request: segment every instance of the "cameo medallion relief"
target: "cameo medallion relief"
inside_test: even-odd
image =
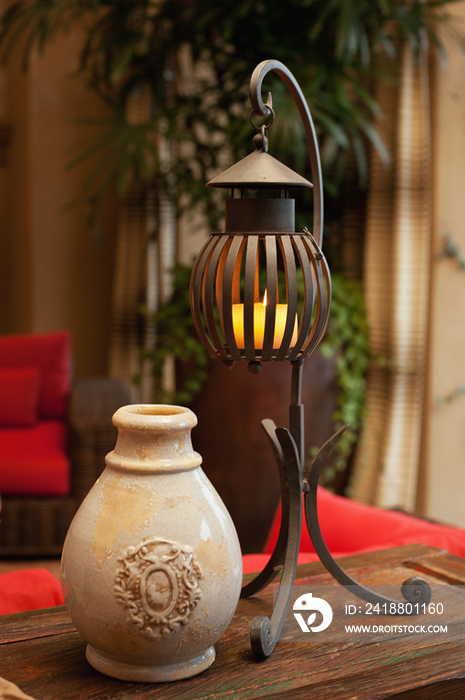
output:
[[[173,632],[181,626],[187,623],[191,614],[201,598],[201,570],[194,558],[192,547],[181,544],[173,540],[161,538],[153,538],[142,541],[139,545],[128,547],[125,554],[118,559],[120,565],[117,571],[115,581],[115,594],[118,601],[127,609],[129,618],[142,632],[152,636],[159,636]]]

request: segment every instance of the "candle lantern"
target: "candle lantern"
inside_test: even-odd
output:
[[[271,122],[259,128],[254,140],[255,151],[209,182],[207,186],[231,189],[231,198],[225,202],[225,232],[212,234],[197,258],[192,274],[191,293],[193,316],[198,334],[212,355],[230,364],[237,360],[249,360],[251,371],[260,371],[262,361],[285,360],[300,362],[309,356],[322,339],[328,323],[331,297],[329,270],[318,244],[323,234],[319,229],[316,239],[307,229],[295,233],[295,200],[288,196],[292,190],[313,187],[310,182],[279,162],[269,154],[267,132],[274,120],[270,95],[267,104],[257,108],[259,113],[271,115]],[[321,174],[316,151],[312,154],[317,166],[317,179],[314,198],[318,206],[318,221],[322,223],[321,208]]]
[[[360,585],[343,570],[330,554],[320,531],[317,507],[317,486],[322,467],[329,453],[347,426],[342,427],[325,443],[311,463],[305,466],[304,424],[304,408],[301,402],[302,364],[320,344],[328,325],[331,301],[331,280],[327,263],[322,252],[323,216],[322,178],[316,134],[307,102],[294,76],[283,64],[274,59],[259,64],[252,74],[250,88],[251,124],[254,116],[269,117],[268,124],[258,127],[254,139],[255,151],[209,182],[207,186],[231,189],[231,198],[225,202],[225,232],[211,234],[198,256],[193,268],[190,288],[191,308],[198,335],[211,354],[228,365],[245,359],[253,373],[259,372],[265,361],[289,361],[292,366],[289,417],[289,428],[277,427],[269,418],[262,421],[280,471],[282,516],[280,530],[275,549],[266,567],[242,591],[242,597],[254,595],[268,585],[278,573],[283,573],[272,616],[254,618],[251,629],[251,645],[257,656],[268,657],[277,643],[289,605],[298,557],[303,506],[310,536],[321,561],[336,580],[361,599],[376,604],[396,602]],[[263,79],[269,71],[274,71],[284,80],[296,103],[306,134],[313,184],[269,155],[267,133],[275,119],[270,92],[265,104],[261,95]],[[294,190],[313,187],[313,233],[306,228],[295,233],[295,201],[289,196]],[[413,577],[402,584],[402,595],[410,602],[429,602],[431,591],[425,580]]]

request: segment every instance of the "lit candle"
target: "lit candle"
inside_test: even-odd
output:
[[[254,303],[254,347],[257,349],[263,348],[265,329],[265,324],[267,301],[267,292],[265,291],[263,303]],[[232,311],[233,330],[238,349],[244,349],[244,304],[233,304]],[[276,310],[273,348],[279,348],[283,339],[287,320],[288,308],[288,304],[276,304]],[[290,345],[291,348],[296,344],[298,335],[297,313],[296,313],[293,333]]]

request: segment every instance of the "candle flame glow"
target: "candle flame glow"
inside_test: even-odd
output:
[[[262,303],[258,301],[254,303],[253,323],[254,337],[254,346],[257,350],[263,348],[267,311],[267,290],[265,290]],[[273,348],[279,348],[283,340],[288,320],[288,305],[277,303],[275,309]],[[232,304],[233,330],[238,349],[244,349],[245,345],[244,330],[244,303]],[[298,334],[298,318],[296,313],[295,315],[293,333],[289,348],[294,347],[297,342]]]

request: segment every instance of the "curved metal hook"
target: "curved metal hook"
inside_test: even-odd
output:
[[[263,79],[271,71],[276,72],[283,80],[290,91],[297,106],[304,127],[311,167],[313,181],[313,203],[314,207],[313,236],[321,248],[323,237],[323,194],[321,165],[316,134],[309,107],[300,87],[294,76],[284,64],[276,59],[262,61],[253,72],[250,84],[250,99],[254,112],[260,116],[266,116],[270,113],[271,105],[271,96],[269,92],[266,105],[263,101],[261,94]]]

